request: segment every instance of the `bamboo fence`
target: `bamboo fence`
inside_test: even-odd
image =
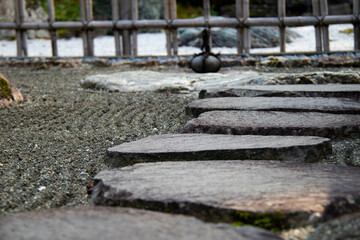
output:
[[[25,5],[24,0],[14,0],[15,6],[15,22],[0,22],[0,29],[11,29],[16,30],[17,52],[18,57],[28,56],[26,31],[32,29],[44,29],[50,32],[51,40],[52,54],[54,57],[58,56],[57,41],[58,38],[57,31],[61,29],[74,30],[82,30],[84,57],[89,57],[94,56],[93,31],[96,29],[112,29],[114,34],[115,42],[115,57],[122,57],[137,56],[137,30],[154,28],[161,29],[165,29],[166,35],[166,47],[168,56],[178,56],[178,47],[177,28],[201,27],[205,28],[220,27],[237,28],[237,54],[249,53],[251,46],[250,33],[249,28],[255,26],[275,26],[279,27],[280,37],[280,53],[286,53],[285,45],[286,39],[286,27],[307,26],[314,25],[316,42],[316,53],[332,53],[329,44],[329,25],[334,24],[353,24],[354,28],[354,52],[360,51],[359,34],[360,13],[359,0],[353,0],[353,14],[349,15],[328,15],[328,7],[327,0],[312,0],[313,16],[300,16],[286,17],[286,0],[277,0],[278,10],[278,17],[250,17],[250,0],[235,0],[236,6],[236,18],[211,18],[210,6],[210,0],[203,0],[203,12],[204,18],[200,19],[177,19],[176,0],[163,0],[164,8],[164,19],[152,20],[138,20],[138,0],[112,0],[112,21],[101,21],[93,20],[93,7],[92,0],[80,0],[81,16],[81,22],[63,21],[56,21],[55,16],[54,0],[47,0],[49,18],[48,22],[25,22]]]

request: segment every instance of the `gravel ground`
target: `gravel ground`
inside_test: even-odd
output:
[[[195,99],[196,95],[186,95],[148,92],[134,93],[111,93],[104,91],[82,90],[79,85],[79,80],[87,74],[111,72],[116,69],[91,69],[87,67],[82,67],[77,69],[49,70],[35,70],[15,68],[0,68],[0,72],[12,79],[27,100],[21,104],[0,110],[0,170],[1,174],[0,197],[0,211],[2,215],[10,213],[37,209],[88,204],[86,185],[91,182],[95,174],[107,167],[103,163],[104,152],[107,148],[125,141],[130,141],[153,134],[170,133],[175,133],[185,124],[189,117],[185,115],[185,107],[187,103]]]
[[[25,98],[23,103],[7,108],[0,109],[0,172],[1,176],[0,195],[0,215],[6,215],[12,213],[39,209],[88,204],[87,186],[98,172],[108,168],[103,163],[105,149],[111,146],[145,137],[152,134],[175,133],[191,118],[184,111],[186,104],[196,99],[197,95],[148,92],[128,93],[113,93],[80,89],[79,80],[87,75],[110,73],[122,70],[131,70],[131,67],[101,68],[85,65],[75,69],[58,69],[38,70],[27,68],[0,68],[0,72],[9,77],[21,91]],[[355,215],[337,225],[336,234],[329,234],[334,227],[331,223],[291,230],[281,235],[287,239],[323,239],[352,239],[349,232],[359,237],[360,229],[360,215]],[[333,164],[360,166],[360,138],[333,140],[334,154],[322,162]],[[164,67],[150,70],[165,71]],[[167,72],[179,70],[167,68]]]

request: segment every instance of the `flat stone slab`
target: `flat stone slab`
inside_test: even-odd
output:
[[[100,172],[95,178],[95,186],[93,191],[92,200],[96,205],[128,206],[193,215],[201,219],[229,221],[239,221],[244,223],[255,224],[261,225],[261,219],[267,216],[269,222],[281,225],[292,225],[296,226],[315,221],[327,220],[346,213],[358,211],[360,207],[360,168],[331,165],[273,161],[248,161],[196,161],[168,162],[140,164],[113,170]]]
[[[230,239],[245,240],[282,239],[276,235],[261,229],[253,227],[243,227],[237,228],[224,224],[215,224],[205,223],[194,218],[178,215],[173,215],[133,209],[123,208],[95,207],[87,208],[83,207],[81,208],[55,209],[44,211],[16,214],[12,216],[4,217],[0,217],[0,233],[1,239],[28,239],[47,240],[51,239],[58,240],[62,239],[66,240],[71,239],[96,240],[100,239],[107,240],[121,239],[136,240],[145,239],[149,240],[172,239]]]
[[[227,160],[260,159],[315,162],[321,159],[332,151],[330,140],[326,138],[315,137],[311,136],[267,136],[245,135],[241,136],[214,134],[167,134],[147,137],[136,141],[122,144],[108,149],[107,152],[108,157],[106,163],[111,166],[118,167],[140,162],[174,160],[218,160],[223,159]]]
[[[316,136],[332,138],[339,137],[347,137],[360,134],[360,115],[342,114],[334,114],[314,112],[290,112],[268,111],[212,111],[203,113],[197,118],[189,121],[181,131],[183,133],[202,133],[213,134],[254,135],[285,135],[308,136]]]
[[[246,71],[240,72],[236,71],[224,73],[211,73],[201,74],[185,72],[168,72],[146,71],[126,71],[109,74],[97,75],[89,76],[81,80],[80,84],[83,88],[102,89],[113,91],[170,91],[174,92],[189,91],[196,91],[208,87],[226,86],[253,84],[260,84],[268,81],[267,77],[273,76],[273,74],[263,74],[253,71]]]
[[[204,112],[218,110],[243,110],[266,111],[284,111],[293,112],[297,111],[306,112],[320,112],[339,113],[360,114],[360,102],[351,99],[343,98],[333,98],[311,97],[240,97],[225,97],[223,98],[209,98],[197,100],[189,104],[186,108],[187,112],[192,114],[197,117]]]
[[[281,84],[310,84],[340,83],[355,84],[360,83],[360,74],[352,71],[346,72],[312,72],[291,74],[287,73],[275,73],[252,71],[223,71],[216,73],[197,74],[192,72],[170,72],[148,71],[140,70],[142,71],[125,71],[99,75],[92,75],[80,80],[80,84],[83,88],[102,89],[113,91],[170,91],[174,92],[191,91],[199,91],[203,89],[231,87],[250,85]]]
[[[199,93],[199,98],[227,97],[257,97],[261,96],[266,97],[325,97],[348,98],[352,98],[358,100],[360,99],[360,84],[294,84],[292,85],[270,85],[250,86],[246,86],[226,88],[211,88],[203,90]]]

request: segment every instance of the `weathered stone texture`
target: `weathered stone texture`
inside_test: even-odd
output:
[[[255,214],[264,213],[272,214],[277,213],[283,217],[283,221],[296,225],[312,222],[331,219],[340,215],[359,210],[360,196],[359,168],[319,164],[309,164],[290,162],[268,161],[187,161],[183,162],[169,162],[140,164],[115,170],[101,172],[95,177],[96,185],[91,198],[96,205],[127,206],[138,207],[162,211],[182,213],[196,216],[210,221],[214,220],[233,221],[234,219],[229,217],[230,211],[250,212]]]
[[[360,99],[360,84],[344,84],[340,85],[334,84],[320,84],[316,85],[300,84],[294,84],[292,85],[270,85],[250,86],[246,86],[227,88],[220,89],[220,88],[211,88],[203,90],[199,93],[199,98],[226,97],[257,97],[261,96],[268,97],[329,97],[348,98],[352,98],[358,100]]]
[[[315,112],[289,112],[267,111],[213,111],[201,114],[198,118],[190,120],[180,132],[185,133],[227,134],[242,135],[254,134],[252,135],[284,135],[307,136],[318,136],[331,138],[340,137],[359,136],[360,132],[360,115],[319,113]]]
[[[236,228],[226,224],[219,225],[204,223],[196,219],[189,217],[152,212],[148,211],[122,208],[111,208],[99,207],[85,208],[80,208],[54,209],[44,211],[18,214],[13,216],[0,218],[0,239],[17,239],[28,240],[32,239],[43,240],[53,239],[54,240],[67,240],[71,239],[96,240],[100,239],[107,240],[119,239],[136,240],[145,239],[149,240],[174,239],[204,239],[208,240],[215,239],[259,240],[266,239],[282,239],[274,234],[254,227],[246,227]]]
[[[186,109],[188,113],[192,113],[196,117],[204,112],[218,110],[237,110],[270,111],[284,111],[293,112],[297,111],[304,112],[316,112],[339,113],[360,114],[360,102],[351,99],[339,98],[323,98],[315,97],[317,98],[303,97],[250,97],[228,97],[226,98],[208,98],[195,101],[189,104]]]
[[[106,163],[114,167],[123,166],[140,162],[188,160],[218,160],[223,159],[227,160],[262,159],[277,160],[314,162],[318,161],[331,152],[330,140],[326,138],[297,136],[264,136],[248,135],[244,136],[213,134],[167,134],[163,135],[152,136],[132,142],[122,144],[108,149]]]

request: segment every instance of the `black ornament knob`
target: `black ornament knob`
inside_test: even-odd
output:
[[[217,72],[220,70],[221,66],[221,61],[219,57],[217,55],[210,53],[203,52],[193,57],[190,63],[190,66],[195,72],[200,73]]]

